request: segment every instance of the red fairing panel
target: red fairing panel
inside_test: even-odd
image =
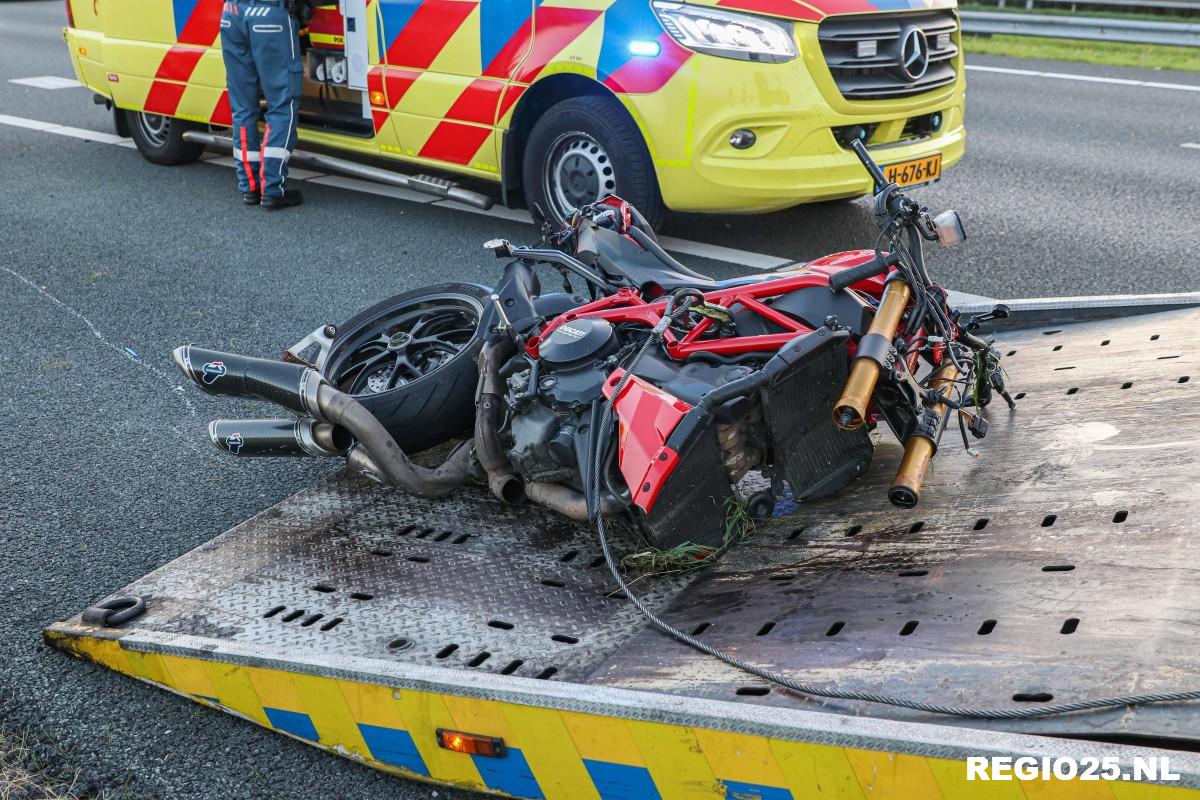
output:
[[[631,491],[634,504],[649,514],[659,492],[678,462],[678,454],[666,446],[667,440],[679,422],[693,406],[635,376],[626,385],[613,405],[618,418],[619,469]],[[617,369],[610,375],[603,388],[604,396],[608,399],[625,373]]]

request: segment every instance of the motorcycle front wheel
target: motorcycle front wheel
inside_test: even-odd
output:
[[[480,322],[490,291],[483,286],[461,283],[444,283],[396,295],[360,313],[339,326],[321,373],[337,389],[353,396],[382,423],[405,452],[418,452],[469,433],[474,419],[474,396],[478,378],[477,357],[482,345]]]

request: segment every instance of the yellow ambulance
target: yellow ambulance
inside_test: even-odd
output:
[[[869,181],[847,143],[864,137],[891,178],[907,185],[934,181],[964,153],[964,73],[955,0],[343,0],[318,9],[304,37],[306,75],[300,141],[343,153],[388,157],[417,166],[497,182],[503,202],[523,199],[558,215],[614,191],[657,221],[666,209],[694,212],[756,212],[868,193]],[[180,138],[184,130],[231,125],[218,37],[222,0],[67,0],[68,24],[65,34],[78,79],[113,105],[119,124],[151,162],[177,165],[198,158],[203,146]]]

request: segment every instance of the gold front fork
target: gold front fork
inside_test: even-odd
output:
[[[833,415],[835,423],[842,429],[852,430],[863,424],[868,406],[882,369],[879,363],[872,358],[858,355],[854,360],[841,396],[834,408]],[[910,301],[912,294],[911,286],[903,280],[893,279],[885,285],[879,307],[863,339],[875,335],[888,344],[894,339],[902,317]]]
[[[930,420],[921,433],[913,433],[905,444],[904,455],[889,492],[889,499],[895,505],[902,508],[913,508],[918,502],[927,470],[944,429],[949,408],[944,402],[939,402],[927,407],[927,413],[937,414],[936,420]],[[951,394],[959,373],[954,364],[947,361],[932,375],[929,385],[941,398]]]

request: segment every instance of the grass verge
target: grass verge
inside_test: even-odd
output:
[[[1057,2],[1028,9],[1018,0],[1014,2],[1010,0],[1011,4],[1001,7],[995,2],[960,2],[959,7],[964,10],[970,10],[1027,14],[1039,14],[1051,16],[1076,16],[1081,17],[1146,20],[1168,22],[1196,22],[1200,14],[1200,5],[1193,11],[1169,9],[1159,12],[1131,10],[1124,7],[1098,7],[1087,5],[1072,6],[1069,2]]]
[[[0,800],[78,800],[79,796],[74,781],[64,782],[36,768],[27,740],[22,736],[0,734]]]
[[[1122,43],[1085,42],[1072,40],[1001,35],[984,36],[964,34],[962,38],[966,53],[1007,56],[1025,58],[1078,62],[1116,66],[1195,72],[1200,72],[1200,48]]]

